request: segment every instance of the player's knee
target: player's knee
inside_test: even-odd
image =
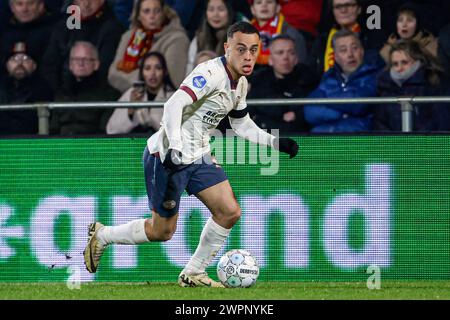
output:
[[[241,209],[238,204],[229,208],[228,209],[225,215],[227,220],[228,224],[233,225],[237,223],[241,216]]]

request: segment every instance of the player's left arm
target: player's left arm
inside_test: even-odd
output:
[[[298,145],[292,138],[278,138],[258,127],[250,117],[247,110],[246,96],[247,92],[248,84],[245,77],[240,77],[236,90],[236,95],[237,107],[228,114],[231,127],[238,136],[257,144],[270,146],[275,149],[288,154],[292,158],[296,156],[298,152]]]

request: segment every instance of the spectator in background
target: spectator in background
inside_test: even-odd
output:
[[[166,101],[176,90],[170,79],[168,72],[167,64],[163,56],[158,52],[149,52],[142,58],[139,69],[139,81],[125,92],[118,101],[129,101],[133,102],[152,101]],[[108,122],[106,129],[108,134],[133,133],[137,132],[154,133],[160,128],[163,112],[163,108],[148,108],[136,109],[116,108]]]
[[[333,51],[335,54],[336,64],[327,72],[323,76],[318,88],[308,98],[348,98],[371,97],[376,96],[376,76],[382,65],[380,64],[370,64],[364,61],[364,49],[358,35],[346,29],[342,29],[335,33],[332,41]],[[312,126],[311,132],[348,132],[369,131],[372,127],[372,117],[368,104],[361,103],[359,104],[339,104],[307,105],[304,109],[306,121]]]
[[[291,37],[295,41],[297,54],[299,61],[306,61],[307,55],[307,47],[303,36],[294,28],[287,23],[283,14],[279,13],[281,8],[277,0],[251,0],[251,11],[254,17],[251,22],[256,27],[260,33],[261,43],[256,64],[260,66],[264,66],[268,64],[270,53],[270,43],[273,38],[281,34],[285,34]]]
[[[311,76],[311,72],[307,66],[299,61],[295,49],[295,43],[293,39],[286,35],[280,35],[272,40],[270,47],[269,68],[261,70],[255,74],[251,80],[251,89],[247,98],[256,99],[277,99],[304,98],[312,92],[319,82]],[[249,113],[256,124],[263,129],[278,129],[283,128],[284,131],[291,132],[309,132],[307,124],[304,119],[303,106],[293,105],[291,106],[249,106]]]
[[[228,27],[233,23],[233,13],[230,6],[227,4],[226,0],[208,0],[205,15],[202,23],[191,43],[189,47],[188,62],[186,69],[186,76],[194,69],[194,61],[198,52],[208,50],[215,52],[219,56],[224,55],[224,44],[226,41],[227,36],[226,35]]]
[[[76,41],[87,41],[92,43],[98,51],[101,63],[98,73],[100,79],[106,80],[109,66],[113,60],[116,49],[122,33],[124,29],[118,21],[109,5],[105,3],[105,0],[74,0],[72,3],[79,6],[81,10],[81,29],[71,29],[67,28],[66,23],[67,17],[65,17],[58,22],[51,37],[50,43],[44,55],[44,73],[55,91],[59,90],[60,84],[70,77],[69,60],[70,50]]]
[[[127,0],[114,0],[113,5],[113,10],[117,18],[125,29],[128,29],[130,25],[130,18],[133,6],[133,1]]]
[[[49,102],[53,100],[52,90],[46,81],[36,72],[37,64],[34,58],[34,54],[28,50],[25,43],[19,42],[14,45],[11,52],[8,54],[6,64],[7,75],[0,79],[0,104],[20,104],[42,102]],[[7,111],[0,111],[0,135],[7,134],[38,134],[38,120],[36,110],[9,110]]]
[[[391,46],[389,58],[389,67],[383,72],[379,76],[377,80],[377,91],[379,96],[384,97],[421,96],[436,96],[448,94],[450,90],[444,87],[443,71],[436,59],[421,47],[418,42],[411,40],[401,40]],[[441,104],[420,104],[414,105],[413,114],[413,131],[425,131],[450,130],[450,123],[444,124],[438,124],[445,113],[448,120],[449,107]],[[397,104],[383,104],[375,106],[374,111],[374,129],[386,131],[402,131],[402,116],[401,107]]]
[[[111,85],[122,93],[129,89],[138,77],[138,62],[148,51],[157,51],[164,55],[167,62],[170,77],[173,83],[178,86],[184,78],[187,64],[187,53],[189,45],[189,40],[185,32],[175,11],[164,4],[164,0],[137,0],[133,9],[131,29],[123,34],[113,63],[110,66],[108,79]]]
[[[106,79],[102,79],[99,72],[101,64],[99,54],[96,48],[92,43],[83,41],[76,41],[70,51],[69,67],[71,74],[62,84],[61,88],[56,94],[55,101],[60,102],[90,102],[113,101],[118,99],[119,93],[107,84]],[[52,112],[50,123],[50,134],[57,134],[68,135],[79,134],[92,134],[105,133],[106,124],[112,112],[110,109],[91,108],[83,109],[57,109]]]
[[[438,42],[438,53],[439,59],[441,63],[446,71],[446,74],[450,74],[450,24],[449,24],[444,28],[442,29],[439,35]]]
[[[307,43],[311,43],[318,35],[318,26],[320,22],[322,13],[323,0],[280,0],[281,10],[288,23],[302,33]]]
[[[422,47],[435,57],[437,57],[438,43],[437,39],[428,31],[423,29],[417,10],[413,4],[406,4],[399,8],[396,26],[396,32],[389,37],[386,43],[381,50],[380,54],[387,63],[390,58],[390,52],[393,45],[400,40],[407,40],[411,39],[418,42]]]
[[[198,52],[194,61],[194,68],[201,63],[205,62],[211,59],[218,57],[217,53],[213,51],[208,50],[204,50],[199,52]]]
[[[49,37],[55,25],[57,16],[46,11],[44,4],[44,0],[10,0],[9,3],[13,16],[8,21],[2,34],[0,34],[1,54],[4,56],[10,52],[14,44],[18,42],[25,42],[29,51],[32,47],[35,61],[38,67],[42,62],[42,58],[49,42]]]
[[[335,34],[340,30],[348,30],[359,35],[367,60],[373,59],[375,61],[379,59],[378,54],[379,48],[374,48],[371,44],[366,28],[366,23],[362,21],[362,8],[359,0],[331,0],[331,8],[333,15],[334,23],[332,28],[328,31],[320,34],[316,39],[313,44],[307,64],[311,66],[319,77],[333,67],[335,63],[335,55],[332,40]]]

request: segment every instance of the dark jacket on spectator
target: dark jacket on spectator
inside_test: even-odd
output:
[[[53,99],[53,94],[51,89],[47,82],[36,73],[33,75],[20,81],[18,81],[8,76],[7,76],[0,80],[0,104],[18,104],[44,102],[51,102]],[[0,134],[38,134],[38,120],[36,110],[12,110],[10,111],[0,111]]]
[[[441,30],[441,31],[439,35],[438,42],[439,43],[438,48],[438,57],[440,61],[445,69],[447,74],[450,74],[450,24]]]
[[[46,49],[47,49],[49,42],[49,36],[53,31],[57,16],[49,13],[46,13],[34,21],[27,23],[21,23],[13,17],[10,18],[7,24],[4,32],[1,36],[1,47],[2,57],[7,57],[16,42],[26,42],[27,50],[33,52],[33,58],[39,67],[40,65]]]
[[[431,86],[428,81],[424,68],[422,67],[410,78],[404,83],[401,87],[392,80],[389,70],[384,71],[378,76],[377,83],[377,94],[381,97],[423,96],[436,96],[445,95],[445,90],[443,86]],[[431,131],[446,130],[450,129],[450,123],[445,127],[445,123],[441,123],[440,118],[446,115],[448,120],[448,104],[419,104],[414,106],[413,111],[413,131]],[[391,131],[402,131],[402,114],[400,104],[384,104],[373,106],[374,118],[374,130]]]
[[[100,67],[100,79],[107,79],[108,71],[110,65],[114,58],[117,46],[124,29],[115,16],[111,8],[105,3],[104,8],[94,16],[81,22],[81,29],[69,30],[66,25],[66,18],[62,19],[58,22],[52,35],[49,46],[45,53],[44,60],[43,70],[49,82],[56,91],[64,78],[69,75],[68,62],[71,48],[76,41],[88,41],[94,44],[99,51]]]
[[[281,79],[277,79],[271,66],[262,70],[253,76],[251,83],[251,89],[248,95],[248,99],[278,99],[303,98],[309,95],[316,87],[319,81],[313,77],[310,69],[305,64],[298,64],[295,68],[292,73]],[[304,119],[303,107],[299,105],[293,105],[291,106],[249,106],[249,114],[256,124],[263,129],[281,129],[285,132],[305,132],[309,131],[308,126]],[[284,122],[283,115],[290,110],[296,113],[296,120],[292,122]]]
[[[93,108],[83,109],[57,109],[52,112],[50,127],[50,132],[53,134],[71,135],[76,134],[90,134],[105,133],[106,124],[113,110],[109,109]],[[106,82],[99,80],[98,72],[79,82],[72,76],[67,79],[62,87],[56,94],[55,101],[60,102],[91,102],[116,101],[121,94],[108,85]]]
[[[359,104],[329,104],[305,106],[304,112],[306,121],[313,127],[311,132],[348,132],[367,131],[371,130],[372,117],[370,108],[368,104],[361,103]],[[347,98],[370,97],[376,96],[376,74],[380,69],[380,65],[376,64],[363,63],[359,68],[349,76],[347,80],[343,77],[341,68],[337,64],[326,73],[325,73],[319,86],[309,97],[312,98]]]

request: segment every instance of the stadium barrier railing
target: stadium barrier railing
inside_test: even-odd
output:
[[[301,106],[305,105],[338,104],[357,104],[361,103],[370,104],[396,104],[400,105],[402,113],[402,132],[413,132],[413,106],[417,104],[438,103],[450,103],[450,96],[442,96],[440,97],[400,97],[366,98],[332,98],[310,99],[306,98],[298,99],[248,99],[246,103],[250,106],[275,106],[296,105]],[[36,109],[38,114],[39,130],[40,135],[49,135],[49,126],[50,110],[54,109],[113,108],[162,108],[165,102],[123,102],[115,101],[113,102],[88,102],[62,103],[54,102],[46,103],[18,104],[0,105],[0,111],[7,110]]]

